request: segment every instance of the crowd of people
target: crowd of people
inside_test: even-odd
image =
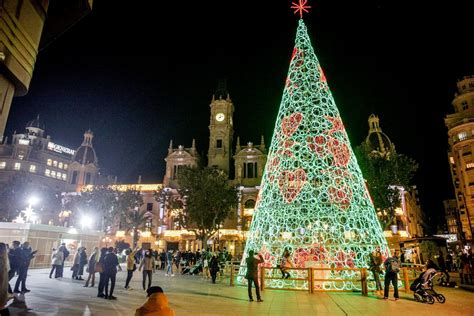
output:
[[[94,248],[88,257],[86,247],[79,247],[74,254],[71,267],[71,278],[75,281],[84,281],[84,287],[95,287],[95,279],[97,272],[99,276],[97,297],[112,300],[118,299],[114,296],[117,272],[122,270],[120,261],[124,261],[127,272],[124,288],[132,291],[130,284],[136,270],[142,271],[142,289],[147,292],[148,299],[144,306],[138,309],[136,315],[143,315],[138,311],[147,311],[155,305],[171,313],[161,287],[152,286],[153,273],[157,270],[165,270],[165,276],[173,277],[176,273],[196,275],[200,275],[204,278],[210,278],[212,283],[216,283],[217,274],[223,275],[223,268],[226,262],[233,259],[225,248],[221,251],[213,252],[209,249],[198,250],[197,252],[173,250],[161,251],[140,248],[126,249],[122,252],[118,252],[114,247]],[[11,246],[0,242],[0,287],[7,291],[0,291],[0,307],[1,315],[8,315],[8,311],[4,308],[9,300],[13,298],[13,293],[20,293],[24,294],[30,292],[26,285],[30,261],[35,257],[36,253],[30,246],[28,242],[13,241]],[[399,251],[395,250],[393,255],[384,260],[380,248],[376,247],[375,251],[370,254],[368,264],[374,280],[377,294],[382,295],[384,299],[388,299],[389,287],[393,285],[395,301],[399,299],[398,290],[398,275],[404,258],[399,258]],[[438,260],[438,266],[430,259],[430,268],[436,266],[436,270],[448,272],[459,271],[462,283],[472,284],[474,259],[470,249],[454,257],[449,252],[445,259],[441,252],[434,257]],[[254,284],[258,303],[263,301],[260,295],[258,280],[258,265],[264,262],[262,255],[250,250],[246,259],[247,271],[245,277],[248,281],[248,292],[249,300],[253,301],[252,286]],[[71,252],[63,242],[56,250],[52,248],[50,278],[64,278],[64,265]],[[291,277],[290,271],[293,266],[290,249],[284,249],[278,264],[283,279],[287,279]],[[9,282],[16,276],[13,290]],[[384,273],[384,286],[382,287],[380,275]],[[82,278],[86,272],[88,278]]]

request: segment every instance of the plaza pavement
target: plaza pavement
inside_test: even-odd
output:
[[[474,293],[462,289],[435,287],[436,290],[446,296],[446,303],[430,305],[415,302],[412,295],[401,292],[399,301],[390,300],[386,301],[370,293],[367,298],[358,293],[321,293],[309,294],[305,292],[273,290],[266,290],[262,292],[263,303],[248,302],[246,287],[229,287],[229,278],[224,278],[215,284],[199,276],[176,275],[175,277],[165,277],[163,271],[157,271],[153,276],[153,285],[158,285],[163,288],[176,315],[335,315],[392,315],[403,316],[414,315],[418,316],[465,315],[474,315]],[[65,269],[65,279],[48,279],[49,269],[31,269],[28,276],[27,285],[31,292],[20,296],[10,304],[11,315],[63,315],[67,316],[82,315],[134,315],[134,310],[144,302],[146,294],[141,288],[141,273],[136,270],[132,283],[133,291],[123,289],[126,272],[118,272],[115,295],[118,299],[114,301],[97,298],[97,279],[95,288],[83,288],[84,281],[73,281],[70,277],[71,271]]]

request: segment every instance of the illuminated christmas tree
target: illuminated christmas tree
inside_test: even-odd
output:
[[[289,249],[294,267],[323,267],[328,268],[367,267],[369,254],[379,245],[385,257],[388,252],[387,244],[362,176],[336,105],[319,62],[312,47],[304,21],[300,19],[288,74],[269,152],[261,187],[247,241],[243,263],[250,248],[264,255],[266,267],[276,267],[285,248]],[[331,281],[315,283],[321,289],[340,289],[351,290],[360,288],[360,283]],[[265,282],[270,287],[284,287],[307,288],[307,283],[296,280],[270,279]],[[341,279],[355,277],[355,271],[328,271],[319,272],[319,278]],[[304,276],[305,271],[293,272],[293,277]],[[245,268],[241,268],[240,275],[245,275]]]

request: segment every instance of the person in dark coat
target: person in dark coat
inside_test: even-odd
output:
[[[218,259],[215,253],[212,256],[212,257],[209,264],[210,272],[212,279],[212,283],[216,283],[216,279],[217,273],[219,270],[219,264]]]
[[[78,276],[78,280],[83,280],[82,276],[84,275],[84,267],[87,265],[88,261],[86,250],[86,248],[84,247],[82,247],[79,253],[79,266],[77,276]]]
[[[105,284],[104,283],[105,291],[105,299],[115,300],[117,298],[113,294],[115,286],[117,270],[117,267],[119,264],[118,258],[115,253],[113,247],[108,247],[108,251],[103,260],[104,264]],[[109,290],[109,280],[110,282],[110,293]]]
[[[9,281],[14,278],[15,274],[17,274],[18,273],[22,255],[22,253],[19,241],[13,241],[12,244],[12,248],[9,249],[8,256],[10,267],[9,271],[8,272],[8,281]],[[13,292],[9,283],[8,287],[8,291],[9,293],[13,293]]]
[[[61,266],[60,270],[58,274],[58,277],[62,278],[63,277],[64,265],[65,262],[68,257],[69,257],[70,253],[68,249],[67,248],[65,243],[61,243],[61,245],[60,250],[61,248],[64,255],[63,258],[63,262]]]
[[[18,277],[15,286],[14,293],[20,293],[19,288],[21,284],[21,293],[27,293],[31,291],[26,288],[26,283],[27,273],[31,259],[34,258],[37,251],[32,251],[31,247],[29,246],[29,242],[24,242],[21,248],[21,256],[19,268],[18,273]]]
[[[257,301],[259,302],[263,302],[262,298],[261,300],[258,278],[258,266],[259,264],[264,262],[264,261],[263,257],[259,254],[259,259],[255,258],[254,255],[254,251],[250,249],[248,258],[246,259],[247,269],[246,277],[248,281],[248,291],[249,301],[251,302],[255,300],[253,300],[252,291],[252,283],[254,283],[256,289]]]

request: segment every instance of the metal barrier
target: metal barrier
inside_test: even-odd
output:
[[[360,291],[362,295],[367,296],[369,292],[374,290],[369,290],[369,282],[373,282],[373,279],[369,280],[369,271],[365,268],[318,268],[314,267],[306,268],[287,268],[287,270],[302,271],[306,271],[305,277],[289,278],[284,280],[297,281],[306,281],[308,285],[307,288],[302,288],[298,289],[292,288],[280,288],[268,287],[265,280],[281,279],[281,277],[276,277],[271,274],[267,274],[268,270],[279,270],[279,267],[268,267],[260,266],[260,287],[261,291],[268,289],[276,289],[298,291],[308,291],[308,293],[323,292],[353,292],[356,290],[344,290],[332,289],[328,290],[315,288],[315,282],[360,282],[361,286]],[[399,287],[399,291],[410,293],[410,282],[416,279],[421,272],[421,267],[415,266],[417,267],[402,267],[400,273],[400,281],[402,281],[402,287]],[[315,278],[315,271],[356,271],[360,273],[360,278]],[[235,277],[239,276],[237,271],[242,267],[247,267],[240,265],[235,265],[231,262],[230,267],[230,286],[235,286]],[[383,278],[381,275],[380,279],[383,284]]]

